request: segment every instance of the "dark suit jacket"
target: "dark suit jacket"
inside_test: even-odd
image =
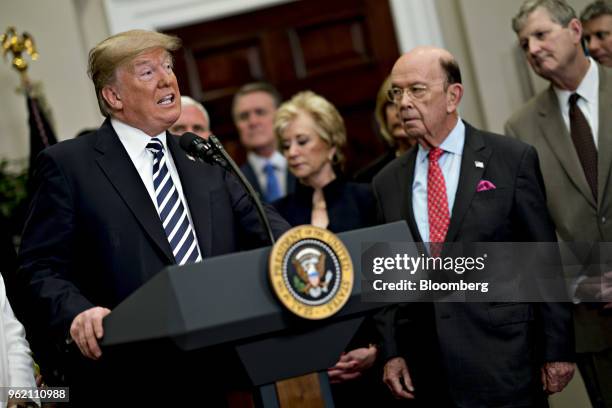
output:
[[[385,166],[391,162],[397,157],[395,149],[389,149],[384,154],[380,156],[370,163],[364,168],[357,172],[354,176],[354,180],[359,183],[371,183],[373,179]]]
[[[328,229],[335,233],[342,232],[374,225],[376,218],[376,208],[373,195],[369,185],[350,182],[337,178],[322,189],[325,198],[329,220]],[[293,226],[311,223],[313,189],[298,182],[296,191],[274,202],[273,205],[283,217]]]
[[[20,273],[28,278],[32,305],[48,341],[52,339],[60,342],[68,337],[70,324],[78,313],[95,306],[113,308],[166,266],[176,263],[155,207],[138,173],[110,123],[107,119],[97,132],[57,144],[42,152],[37,161],[36,178],[37,186],[23,235],[19,257]],[[245,234],[263,244],[267,244],[267,236],[260,224],[255,208],[235,178],[220,168],[190,160],[180,148],[175,138],[168,133],[167,145],[176,165],[203,257],[212,257],[237,251],[238,236]],[[282,234],[290,226],[269,206],[268,214],[275,236]]]
[[[259,195],[262,200],[265,200],[265,189],[260,185],[255,172],[253,168],[247,160],[240,168],[249,182],[250,182],[254,189]],[[287,195],[293,193],[296,188],[297,181],[294,175],[287,169],[286,172],[286,191]]]
[[[436,303],[432,304],[406,304],[399,306],[385,328],[385,341],[382,348],[383,359],[404,354],[412,374],[418,398],[425,399],[444,389],[435,389],[441,378],[446,378],[451,399],[459,406],[479,407],[534,403],[540,390],[539,365],[546,361],[573,361],[573,336],[570,310],[567,305],[514,303],[496,305],[488,303]],[[532,147],[512,139],[480,131],[466,124],[465,144],[462,158],[459,182],[446,241],[481,242],[552,242],[556,240],[554,228],[546,208],[544,189],[536,152]],[[406,220],[414,237],[421,240],[412,209],[412,188],[417,148],[413,148],[381,171],[375,178],[373,184],[382,222]],[[493,182],[497,189],[476,193],[478,181],[484,179]],[[483,162],[484,168],[475,167],[474,161]]]

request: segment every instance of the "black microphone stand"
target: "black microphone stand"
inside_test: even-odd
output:
[[[257,194],[237,165],[225,150],[217,138],[211,134],[208,138],[208,143],[212,150],[207,155],[210,159],[225,169],[235,174],[255,204],[260,220],[266,230],[270,241],[273,246],[275,244],[275,240],[268,218],[265,213],[262,203]]]

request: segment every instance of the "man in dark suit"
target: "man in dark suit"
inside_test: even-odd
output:
[[[71,384],[79,384],[71,391],[94,390],[103,384],[149,379],[151,374],[146,365],[131,378],[124,374],[140,367],[117,361],[105,360],[97,341],[104,335],[102,320],[118,304],[166,266],[196,262],[201,259],[237,251],[237,235],[244,234],[263,244],[267,244],[267,235],[259,222],[255,208],[236,180],[222,169],[191,160],[180,148],[176,139],[166,131],[178,118],[181,111],[180,94],[173,70],[171,53],[181,45],[177,38],[145,30],[134,30],[115,35],[103,41],[90,51],[89,72],[94,84],[100,108],[106,119],[97,131],[73,140],[62,142],[42,152],[37,161],[36,178],[37,186],[24,232],[20,252],[20,273],[28,277],[32,304],[48,342],[63,344],[65,339],[76,344],[82,356],[66,355]],[[277,237],[290,226],[269,207],[268,213],[274,233]],[[161,353],[143,361],[155,367],[165,356]],[[84,398],[113,397],[107,388],[105,394],[79,395]],[[143,401],[150,395],[141,389],[138,394],[127,395]],[[179,365],[175,377],[187,373]]]
[[[530,99],[509,118],[505,126],[505,133],[534,146],[537,151],[547,191],[548,208],[555,224],[558,237],[562,242],[587,244],[594,249],[602,242],[612,242],[612,179],[610,175],[612,168],[612,69],[598,64],[584,53],[582,42],[583,34],[581,24],[571,6],[562,0],[548,1],[539,0],[524,2],[513,21],[513,26],[528,63],[536,74],[550,82],[550,86]],[[612,407],[612,317],[610,313],[612,303],[594,302],[596,295],[584,292],[591,279],[572,277],[576,289],[574,310],[577,362],[593,407]],[[587,254],[572,248],[579,262],[585,265],[597,263],[590,260]],[[587,302],[578,302],[582,296]]]
[[[392,87],[388,95],[398,106],[406,134],[419,142],[417,146],[391,163],[376,176],[373,183],[382,222],[407,220],[413,235],[420,241],[433,243],[456,242],[555,241],[554,228],[546,209],[543,186],[534,149],[520,142],[478,130],[461,120],[457,111],[463,92],[459,67],[451,54],[443,49],[420,47],[402,56],[392,69]],[[496,306],[489,303],[411,303],[398,306],[387,323],[380,356],[386,361],[384,380],[396,397],[414,399],[418,406],[464,406],[468,407],[517,406],[535,406],[546,403],[542,388],[551,393],[561,391],[573,375],[573,335],[569,308],[561,304],[544,304],[511,303]],[[487,185],[488,191],[477,192],[481,185]]]
[[[274,116],[281,101],[281,97],[278,91],[271,84],[264,82],[254,82],[243,85],[234,96],[232,107],[233,119],[239,134],[241,144],[247,151],[247,161],[240,167],[247,179],[265,202],[272,202],[295,191],[296,179],[288,169],[286,160],[277,148],[277,143],[273,128]]]

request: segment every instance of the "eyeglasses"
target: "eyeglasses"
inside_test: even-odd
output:
[[[427,95],[430,91],[430,87],[426,85],[422,84],[416,84],[410,86],[406,88],[402,88],[394,86],[390,88],[387,92],[387,98],[390,102],[397,103],[401,102],[401,101],[405,92],[412,100],[417,100],[421,99]],[[434,84],[441,83],[445,81],[436,81]]]

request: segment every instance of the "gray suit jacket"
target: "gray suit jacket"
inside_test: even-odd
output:
[[[518,110],[505,124],[505,133],[534,146],[537,150],[546,187],[546,192],[549,211],[555,223],[558,236],[562,242],[612,242],[612,179],[610,174],[612,162],[612,70],[599,65],[599,121],[598,144],[598,201],[594,200],[569,133],[563,121],[556,96],[552,86],[534,97]],[[581,352],[601,350],[612,345],[612,317],[603,315],[599,309],[582,305],[576,309],[576,329],[577,351]]]

